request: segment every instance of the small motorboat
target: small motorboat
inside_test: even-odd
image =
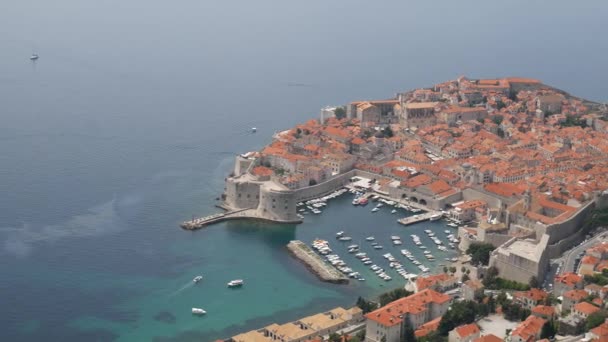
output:
[[[206,311],[200,308],[192,308],[192,314],[199,315],[205,315],[206,313]]]
[[[200,282],[203,278],[203,276],[199,275],[200,276],[196,276],[193,280],[194,283],[196,283]]]
[[[396,208],[395,210],[394,208],[391,212],[391,214],[396,214],[397,212]]]
[[[257,132],[257,128],[256,127],[252,127],[251,130],[252,133],[256,133]]]
[[[30,60],[34,61],[38,59],[39,59],[39,56],[37,54],[33,54],[30,56]]]
[[[237,287],[241,287],[244,283],[244,281],[240,279],[236,279],[238,280],[232,280],[227,283],[227,286],[231,288]]]
[[[379,212],[379,208],[375,207],[377,208],[374,208],[370,211],[373,213],[377,212],[378,210]]]
[[[370,236],[365,239],[368,241],[372,241],[376,239],[372,236]]]

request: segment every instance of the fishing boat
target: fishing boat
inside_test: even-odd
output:
[[[243,280],[239,279],[235,280],[232,280],[227,283],[227,286],[231,288],[238,287],[239,287],[243,286],[244,282]]]
[[[206,314],[206,311],[200,308],[192,308],[192,314],[198,315],[202,315]]]

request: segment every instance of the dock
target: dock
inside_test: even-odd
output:
[[[192,220],[181,223],[180,227],[187,230],[194,230],[199,229],[205,226],[220,222],[229,219],[240,218],[239,214],[247,209],[243,209],[239,210],[228,211],[223,213],[218,213],[199,218],[196,218]]]
[[[350,281],[347,277],[331,265],[327,263],[317,254],[303,242],[298,240],[291,240],[287,246],[288,250],[299,260],[305,264],[320,280],[327,282],[341,284],[346,284]]]
[[[413,224],[430,220],[433,216],[437,215],[442,216],[441,212],[426,212],[428,213],[420,214],[404,218],[398,220],[399,223],[406,226],[409,225]]]
[[[228,210],[225,208],[227,211],[223,213],[218,213],[199,218],[197,218],[181,223],[180,227],[186,230],[195,230],[220,222],[230,220],[256,220],[280,223],[297,224],[302,222],[302,220],[284,221],[272,220],[259,215],[256,209],[248,209]]]

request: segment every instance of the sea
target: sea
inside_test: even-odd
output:
[[[344,230],[381,265],[384,252],[398,256],[400,247],[419,253],[409,236],[432,228],[442,238],[446,227],[442,220],[403,227],[395,219],[412,214],[402,210],[392,215],[388,206],[373,214],[371,207],[353,207],[349,193],[330,202],[321,215],[307,215],[303,225],[283,225],[243,221],[225,222],[192,233],[177,227],[184,220],[217,212],[216,204],[236,154],[263,148],[274,133],[318,116],[320,108],[357,100],[391,98],[395,93],[466,75],[470,77],[530,76],[587,99],[606,102],[608,40],[603,39],[608,8],[606,1],[498,2],[315,0],[303,2],[265,0],[251,1],[68,0],[3,2],[0,15],[0,341],[211,341],[275,322],[281,323],[338,306],[353,306],[358,296],[372,297],[405,283],[395,273],[392,282],[380,281],[346,251],[346,246],[335,239],[335,232]],[[296,238],[308,243],[317,238],[325,239],[366,281],[342,285],[324,284],[287,253],[284,245]],[[365,238],[371,234],[386,247],[382,250],[372,250]],[[225,286],[230,279],[245,279],[244,288],[232,290]],[[203,307],[208,313],[203,317],[191,316],[191,307]],[[400,235],[405,245],[393,248],[389,236]],[[204,280],[194,286],[191,278],[201,274]],[[447,256],[433,250],[438,264]],[[33,52],[41,57],[36,62],[28,60]]]

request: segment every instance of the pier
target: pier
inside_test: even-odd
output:
[[[317,254],[303,242],[298,240],[291,240],[287,246],[288,250],[299,260],[303,262],[317,277],[323,281],[332,283],[345,284],[349,282],[349,279],[343,274],[331,265],[327,263]]]
[[[398,220],[399,223],[406,226],[409,225],[421,222],[430,220],[431,218],[432,217],[437,215],[441,217],[442,216],[441,212],[437,212],[431,211],[433,212],[429,212],[422,214],[420,214],[409,217],[403,218]]]
[[[186,230],[194,230],[202,228],[206,226],[228,220],[246,219],[267,221],[279,223],[297,224],[303,222],[300,220],[290,221],[272,220],[259,215],[256,209],[240,209],[236,210],[229,210],[224,213],[218,213],[184,222],[180,224],[180,227]]]
[[[196,218],[192,220],[183,222],[180,227],[187,230],[194,230],[199,229],[205,226],[220,222],[225,220],[239,218],[246,218],[242,215],[238,215],[246,211],[248,209],[239,209],[241,210],[226,211],[228,212],[214,214],[199,218]]]

